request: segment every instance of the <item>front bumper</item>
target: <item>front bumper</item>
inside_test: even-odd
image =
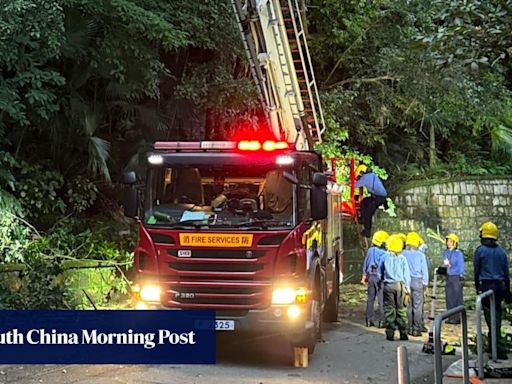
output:
[[[227,311],[216,311],[216,320],[231,320],[235,322],[234,330],[241,333],[255,335],[279,335],[287,337],[292,342],[302,340],[305,334],[313,330],[314,325],[312,321],[307,320],[307,305],[298,305],[301,314],[295,318],[288,317],[288,310],[289,306],[275,306],[261,310],[254,310],[244,311],[240,313],[231,313]],[[146,304],[145,309],[174,310],[182,310],[178,308],[166,307],[160,304]],[[221,331],[225,333],[230,331]]]

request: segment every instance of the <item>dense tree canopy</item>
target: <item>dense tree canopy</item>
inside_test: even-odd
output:
[[[137,167],[138,157],[154,139],[226,138],[242,126],[256,127],[261,113],[229,0],[211,1],[118,0],[114,1],[80,0],[13,0],[0,4],[0,193],[17,196],[33,218],[76,212],[93,203],[100,184],[117,180],[124,166]],[[394,172],[422,178],[430,172],[467,173],[509,173],[512,138],[511,86],[512,1],[455,0],[451,1],[391,0],[368,1],[309,0],[307,16],[310,45],[329,128],[322,149],[328,152],[351,151],[372,155],[377,163]],[[41,203],[40,194],[49,196],[58,203]]]
[[[343,143],[362,152],[374,154],[378,161],[394,172],[408,169],[422,178],[427,170],[443,169],[447,172],[472,173],[510,172],[509,161],[511,152],[510,97],[512,1],[405,1],[400,0],[371,2],[357,1],[330,1],[316,0],[311,2],[310,30],[316,67],[324,92],[325,108],[338,124],[337,129],[330,130],[331,145]]]

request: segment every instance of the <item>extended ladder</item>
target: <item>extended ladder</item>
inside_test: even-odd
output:
[[[325,129],[324,119],[306,39],[303,22],[301,17],[297,0],[283,0],[287,4],[281,5],[280,0],[232,0],[234,9],[253,77],[256,83],[261,103],[264,107],[268,122],[277,138],[284,136],[286,140],[296,142],[297,149],[313,149],[315,142],[321,141],[321,136]]]

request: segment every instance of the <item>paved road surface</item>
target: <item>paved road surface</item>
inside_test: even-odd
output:
[[[339,324],[326,325],[324,334],[325,342],[318,345],[317,350],[310,360],[309,369],[290,367],[291,352],[285,343],[277,337],[254,342],[231,337],[221,337],[218,342],[218,360],[216,365],[183,365],[179,366],[169,365],[152,366],[144,365],[121,366],[117,365],[90,365],[0,366],[0,383],[27,383],[95,384],[130,383],[152,384],[175,383],[250,384],[294,384],[313,383],[317,384],[338,383],[348,384],[377,383],[381,384],[397,383],[396,350],[401,342],[387,342],[382,331],[374,328],[369,329],[344,317]],[[433,383],[433,356],[420,353],[423,339],[418,338],[405,342],[409,352],[412,383]]]

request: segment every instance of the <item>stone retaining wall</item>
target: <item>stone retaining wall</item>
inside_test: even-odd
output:
[[[464,252],[467,260],[471,260],[475,249],[479,242],[479,227],[484,222],[490,220],[496,223],[500,231],[499,242],[512,258],[512,177],[470,177],[472,178],[419,182],[412,183],[402,187],[398,195],[393,199],[397,207],[397,218],[391,218],[379,209],[375,216],[372,232],[381,229],[391,232],[407,232],[412,230],[418,231],[427,242],[429,249],[428,253],[434,263],[440,261],[443,244],[427,236],[427,228],[444,236],[451,231],[455,233],[461,238],[460,247]],[[362,261],[360,252],[356,252],[354,248],[358,242],[349,240],[357,234],[353,228],[347,227],[348,232],[345,236],[346,250],[345,267],[346,273],[357,271]]]

